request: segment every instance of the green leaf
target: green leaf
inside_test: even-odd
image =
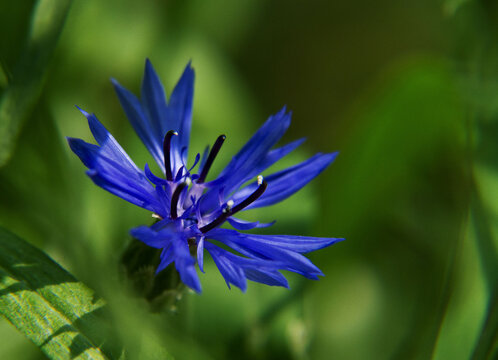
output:
[[[61,0],[57,1],[47,0],[39,0],[33,10],[30,29],[25,48],[12,74],[12,79],[3,93],[0,102],[0,166],[4,165],[10,157],[23,120],[30,114],[41,93],[43,82],[49,62],[52,56],[72,0]]]
[[[112,358],[117,358],[111,351],[104,355],[101,344],[93,340],[101,338],[101,330],[104,324],[97,314],[101,311],[104,304],[102,300],[95,297],[93,291],[77,280],[46,255],[15,235],[0,227],[0,313],[20,331],[38,346],[49,358],[60,359],[107,359],[106,355]]]

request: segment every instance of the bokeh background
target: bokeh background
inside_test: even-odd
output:
[[[114,331],[134,358],[227,359],[480,359],[496,357],[497,310],[498,150],[498,2],[490,0],[271,1],[255,0],[229,1],[23,0],[0,2],[0,89],[4,97],[14,92],[15,105],[9,116],[0,111],[0,224],[44,250],[107,301]],[[92,141],[86,122],[74,105],[96,113],[140,167],[151,159],[124,116],[109,80],[111,76],[135,93],[139,92],[145,57],[151,59],[169,94],[189,59],[196,71],[191,152],[200,152],[222,132],[228,136],[213,173],[221,168],[267,118],[286,104],[293,112],[293,123],[284,141],[307,137],[307,142],[286,160],[284,165],[294,164],[317,152],[341,151],[335,163],[303,191],[275,207],[251,212],[247,219],[278,220],[270,233],[344,237],[348,240],[308,256],[327,275],[316,283],[288,273],[291,290],[251,283],[246,293],[228,289],[212,261],[207,263],[202,295],[186,294],[175,313],[150,314],[144,301],[130,297],[122,287],[118,271],[119,258],[129,241],[129,228],[152,222],[149,214],[97,188],[84,174],[84,167],[68,148],[65,135]],[[0,359],[40,359],[44,355],[4,320],[0,320]]]

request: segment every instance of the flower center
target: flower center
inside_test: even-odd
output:
[[[257,189],[245,199],[235,206],[233,200],[229,200],[219,216],[209,223],[199,229],[203,234],[222,224],[231,216],[242,210],[251,204],[264,194],[268,184],[260,174],[257,178]],[[196,184],[203,184],[210,169],[226,138],[226,135],[220,135],[216,140],[210,151],[199,176],[196,180]],[[169,130],[164,138],[163,144],[166,179],[173,182],[173,176],[171,166],[171,143],[172,137],[178,135],[177,131]],[[182,192],[191,185],[190,177],[187,177],[186,181],[178,184],[172,194],[170,207],[170,215],[173,220],[178,219],[178,206]]]

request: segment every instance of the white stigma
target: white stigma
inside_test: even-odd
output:
[[[263,177],[262,175],[258,175],[257,178],[257,182],[258,186],[262,184],[263,182]]]
[[[188,188],[192,183],[192,181],[190,177],[187,177],[185,181],[185,182]]]
[[[230,212],[234,204],[234,201],[233,200],[229,200],[228,202],[227,200],[226,207],[221,211],[224,213]]]

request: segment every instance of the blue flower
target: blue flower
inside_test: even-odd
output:
[[[161,175],[156,177],[146,163],[144,170],[139,169],[113,137],[94,115],[81,110],[88,120],[90,129],[98,145],[91,144],[77,138],[68,138],[70,147],[88,169],[87,174],[98,186],[127,201],[150,211],[159,221],[151,226],[141,226],[131,230],[131,235],[151,247],[161,249],[161,259],[156,274],[174,262],[182,282],[197,292],[202,291],[196,265],[203,271],[204,253],[209,253],[228,285],[233,284],[245,292],[247,279],[266,284],[288,287],[287,279],[278,271],[287,270],[315,280],[323,273],[302,254],[326,247],[343,239],[279,235],[257,235],[238,232],[273,225],[256,222],[248,222],[235,217],[240,211],[271,205],[281,201],[293,194],[322,172],[335,158],[338,153],[318,154],[301,163],[263,178],[260,174],[300,145],[304,138],[272,150],[290,125],[291,115],[285,108],[269,118],[234,157],[216,179],[207,182],[209,171],[225,139],[224,135],[219,136],[212,147],[201,157],[198,153],[193,164],[189,169],[187,160],[192,114],[194,71],[189,62],[168,101],[162,85],[151,64],[147,59],[140,100],[116,81],[112,81],[124,111],[134,129],[161,169]],[[227,223],[235,229],[221,228]]]

